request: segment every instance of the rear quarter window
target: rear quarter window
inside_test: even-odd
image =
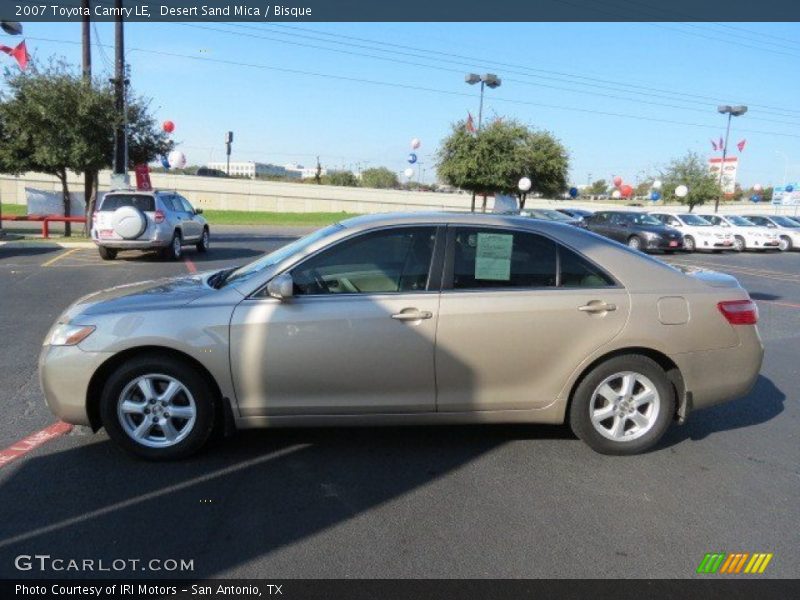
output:
[[[130,206],[137,208],[142,211],[147,212],[151,212],[155,210],[155,202],[152,196],[137,194],[115,194],[113,195],[106,195],[100,207],[99,211],[114,211],[121,207]]]

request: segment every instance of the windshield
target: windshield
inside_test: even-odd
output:
[[[682,214],[678,217],[687,225],[692,226],[712,226],[712,224],[703,218],[696,215],[690,214]]]
[[[231,282],[248,278],[259,272],[280,262],[294,254],[306,248],[331,234],[344,228],[342,225],[337,223],[318,230],[278,249],[264,256],[233,271],[225,278],[224,283],[227,284]]]
[[[663,226],[663,223],[654,217],[648,214],[642,213],[636,213],[625,216],[629,223],[640,225],[646,225]]]
[[[770,218],[774,221],[774,222],[783,227],[792,228],[800,228],[800,223],[796,222],[789,218],[782,216],[774,216]]]
[[[726,218],[732,225],[742,227],[756,227],[756,225],[750,221],[743,217],[737,216],[730,216]]]

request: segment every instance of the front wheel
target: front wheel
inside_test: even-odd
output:
[[[639,355],[626,355],[610,359],[594,368],[581,382],[575,390],[569,413],[570,425],[574,433],[594,450],[603,454],[626,455],[641,453],[656,444],[666,431],[675,413],[675,398],[672,387],[663,369],[652,359]]]
[[[792,240],[787,236],[781,236],[779,240],[779,244],[778,246],[779,250],[783,252],[790,251],[792,248]]]
[[[742,252],[745,250],[746,246],[744,238],[740,236],[736,236],[734,239],[733,249],[737,252]]]
[[[206,377],[191,365],[167,356],[154,356],[134,358],[124,363],[109,377],[103,390],[100,402],[100,412],[103,425],[111,438],[126,450],[140,457],[153,460],[166,460],[184,458],[199,451],[209,438],[214,424],[214,404],[216,400]]]
[[[639,237],[634,235],[629,238],[627,244],[630,248],[641,251],[642,247],[642,241]]]
[[[688,252],[694,252],[696,248],[695,239],[691,236],[685,236],[684,241],[684,249]]]

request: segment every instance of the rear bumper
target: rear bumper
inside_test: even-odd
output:
[[[142,250],[158,248],[163,248],[170,245],[170,240],[163,240],[159,239],[151,240],[110,240],[93,238],[93,242],[98,246],[109,248],[124,250],[125,249],[137,249]]]

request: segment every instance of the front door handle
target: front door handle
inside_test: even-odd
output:
[[[392,319],[403,321],[415,321],[433,318],[433,313],[429,311],[421,311],[415,308],[407,308],[398,313],[391,315]]]
[[[616,311],[617,307],[615,304],[611,304],[601,301],[592,301],[587,304],[579,307],[578,308],[579,311],[590,313],[596,313]]]

